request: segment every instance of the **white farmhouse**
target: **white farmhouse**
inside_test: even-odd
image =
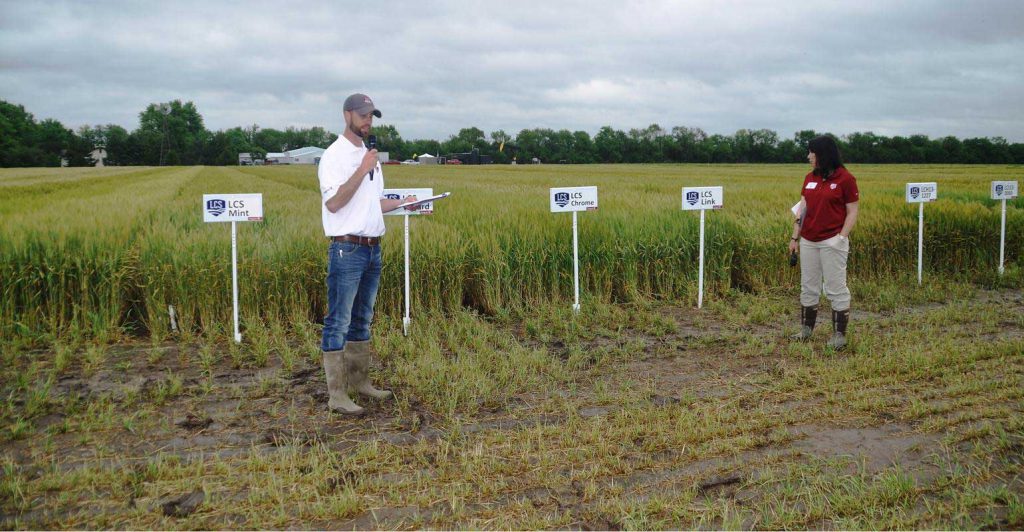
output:
[[[107,157],[107,153],[104,147],[97,147],[90,152],[90,157],[95,163],[95,167],[104,167],[104,161]]]

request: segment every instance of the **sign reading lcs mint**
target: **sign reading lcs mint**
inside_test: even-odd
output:
[[[1018,181],[993,181],[991,184],[991,199],[995,200],[1010,199],[1014,199],[1019,195]]]
[[[906,183],[906,202],[911,203],[925,203],[937,200],[937,183],[933,182],[928,182],[924,183]]]
[[[597,210],[598,206],[598,193],[596,185],[586,187],[576,187],[554,188],[550,188],[550,206],[551,212],[562,212],[585,211]]]
[[[723,207],[723,187],[718,186],[712,187],[684,187],[682,190],[682,210],[697,210],[720,209]]]
[[[263,213],[262,194],[203,194],[203,212],[204,222],[227,222],[250,221],[263,221]]]

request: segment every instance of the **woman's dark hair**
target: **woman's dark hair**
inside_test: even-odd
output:
[[[837,144],[834,138],[828,135],[824,135],[813,138],[808,144],[808,150],[816,155],[816,166],[813,174],[821,176],[827,179],[833,174],[836,169],[844,167],[841,158]]]

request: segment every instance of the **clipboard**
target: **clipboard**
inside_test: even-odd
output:
[[[423,199],[419,199],[415,201],[402,204],[393,209],[387,212],[391,212],[408,207],[413,206],[419,205],[431,202],[437,200],[445,198],[451,195],[451,192],[444,192],[444,193],[427,198]]]

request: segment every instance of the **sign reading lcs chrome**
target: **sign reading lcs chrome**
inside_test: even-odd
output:
[[[585,187],[576,187],[554,188],[550,188],[550,206],[551,212],[562,212],[585,211],[597,210],[598,206],[598,194],[596,186],[589,186]]]
[[[906,202],[911,203],[925,203],[937,200],[937,183],[933,182],[927,182],[923,183],[906,183]]]
[[[1019,195],[1018,181],[991,181],[991,199],[995,200],[1008,199],[1014,199]]]
[[[719,209],[723,208],[723,187],[719,186],[711,187],[683,187],[682,192],[682,210],[696,210]]]
[[[203,194],[203,212],[204,222],[263,221],[263,213],[262,194]]]

